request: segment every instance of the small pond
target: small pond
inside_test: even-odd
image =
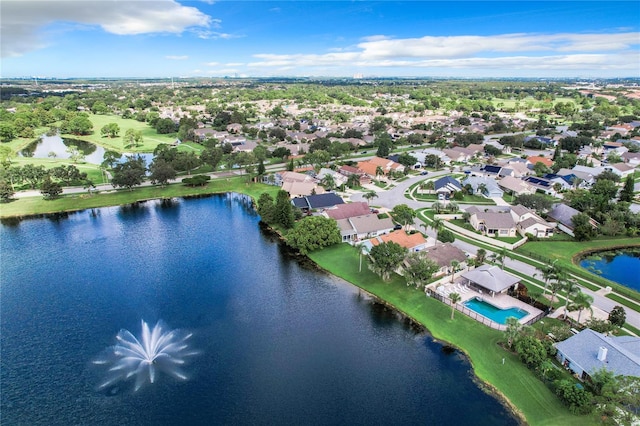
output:
[[[106,150],[102,147],[87,141],[70,138],[63,138],[58,135],[49,136],[44,135],[30,144],[18,153],[23,157],[42,158],[50,158],[67,159],[71,157],[71,153],[68,150],[70,146],[76,146],[80,152],[84,157],[84,161],[93,164],[101,164],[104,158],[104,154]],[[141,153],[140,155],[146,160],[147,167],[153,159],[153,154],[149,153]],[[120,160],[124,160],[126,156],[132,154],[124,153]]]
[[[635,290],[640,291],[640,249],[634,249],[631,248],[618,250],[593,253],[581,260],[579,265],[591,272]]]

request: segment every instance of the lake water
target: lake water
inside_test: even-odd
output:
[[[610,280],[631,288],[640,292],[640,250],[631,250],[627,251],[621,250],[616,252],[603,252],[597,253],[580,261],[580,266],[590,271]]]
[[[63,138],[58,135],[49,136],[43,135],[39,138],[20,151],[20,155],[25,157],[42,158],[52,158],[50,154],[55,154],[55,158],[62,159],[68,159],[71,155],[67,150],[70,145],[75,145],[85,157],[83,161],[94,164],[101,164],[104,159],[105,148],[86,141],[69,138]],[[154,156],[150,153],[139,153],[145,160],[148,167]],[[121,161],[125,160],[127,155],[133,155],[129,153],[122,154]]]
[[[0,299],[1,363],[1,422],[7,425],[151,425],[272,424],[285,425],[388,424],[514,425],[518,423],[497,400],[480,390],[472,379],[469,362],[456,351],[449,350],[343,281],[297,263],[278,242],[259,230],[259,220],[245,197],[230,195],[196,199],[149,202],[133,206],[106,208],[46,218],[3,222],[1,229]],[[91,362],[111,344],[122,327],[139,336],[141,319],[153,324],[162,318],[169,326],[193,332],[189,345],[200,352],[183,367],[189,379],[183,382],[159,373],[155,381],[134,392],[131,382],[120,382],[101,391],[96,389],[105,372]]]

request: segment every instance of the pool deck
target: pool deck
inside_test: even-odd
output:
[[[501,309],[519,308],[529,313],[518,321],[524,324],[544,312],[517,299],[505,294],[497,294],[492,296],[486,291],[465,285],[467,280],[459,277],[452,283],[447,280],[441,280],[428,286],[435,292],[442,291],[443,296],[454,292],[458,293],[461,298],[459,305],[475,297],[481,298],[487,302]]]

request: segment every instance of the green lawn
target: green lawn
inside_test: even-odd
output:
[[[91,196],[84,194],[67,195],[54,200],[45,200],[40,197],[33,197],[18,199],[5,204],[0,204],[0,218],[19,217],[41,214],[54,213],[128,204],[140,201],[162,198],[193,196],[216,193],[236,192],[249,195],[257,200],[262,192],[269,192],[275,198],[279,188],[274,186],[247,182],[246,177],[235,177],[230,179],[220,178],[211,180],[206,186],[193,188],[180,184],[174,184],[163,187],[157,186],[136,188],[132,191],[124,190],[95,194]]]
[[[640,294],[635,291],[592,273],[576,264],[577,260],[584,254],[592,251],[635,246],[640,246],[640,239],[636,238],[616,238],[614,239],[599,239],[581,242],[575,241],[546,241],[528,242],[516,250],[516,252],[525,255],[529,255],[538,259],[545,259],[549,262],[557,260],[558,265],[580,277],[594,282],[603,287],[610,286],[617,292],[635,301],[640,304]],[[609,298],[621,302],[621,299],[613,295],[608,295]],[[629,306],[637,310],[638,306]]]
[[[131,119],[123,119],[122,117],[114,115],[101,115],[89,114],[89,118],[93,124],[93,134],[81,136],[64,135],[92,142],[108,149],[120,152],[152,152],[158,144],[162,143],[171,144],[176,140],[176,134],[158,134],[155,129],[150,126],[146,123]],[[123,137],[127,129],[131,129],[141,131],[144,141],[143,145],[133,148],[124,148]],[[120,130],[119,136],[115,138],[103,137],[100,132],[103,126],[110,123],[115,123],[119,126]]]
[[[311,253],[310,258],[323,268],[384,300],[426,327],[435,338],[452,344],[461,349],[469,356],[477,376],[507,398],[526,419],[527,423],[534,425],[574,425],[595,424],[592,418],[572,415],[559,401],[551,391],[524,366],[515,355],[504,350],[497,344],[503,340],[502,333],[487,327],[457,312],[454,320],[450,319],[451,308],[431,298],[427,298],[423,292],[412,287],[407,287],[401,277],[395,276],[390,283],[383,282],[365,266],[367,260],[363,259],[363,271],[358,271],[359,259],[358,252],[347,244],[343,244]],[[501,364],[504,357],[505,365]]]
[[[39,158],[21,157],[16,157],[12,162],[14,166],[19,166],[21,167],[27,164],[32,164],[37,166],[42,165],[48,170],[49,169],[63,165],[74,165],[82,172],[86,172],[89,179],[90,179],[96,184],[106,183],[102,172],[98,165],[87,163],[74,163],[68,159]],[[27,184],[23,189],[29,189]]]

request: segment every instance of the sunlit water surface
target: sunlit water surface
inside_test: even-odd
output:
[[[243,197],[229,195],[198,199],[148,202],[140,205],[89,210],[64,217],[5,222],[1,228],[1,406],[1,424],[48,425],[271,424],[286,425],[389,424],[511,425],[517,424],[498,401],[481,391],[471,379],[469,363],[457,352],[450,351],[341,280],[304,267],[288,257],[280,245],[259,230],[258,218]],[[136,380],[117,380],[103,387],[106,372],[93,362],[113,344],[122,328],[140,335],[142,319],[152,327],[161,319],[169,329],[180,329],[191,334],[187,345],[198,352],[179,367],[185,379],[160,371],[135,392]]]

